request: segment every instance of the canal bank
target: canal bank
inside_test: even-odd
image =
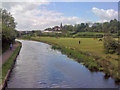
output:
[[[119,86],[115,84],[113,79],[111,78],[107,79],[103,76],[105,76],[105,74],[101,72],[92,72],[85,67],[81,64],[68,57],[57,50],[53,50],[50,45],[40,42],[24,40],[19,40],[22,42],[22,46],[21,51],[19,55],[19,57],[17,57],[17,61],[13,70],[12,71],[11,76],[8,82],[8,88],[102,88],[116,88]]]
[[[9,78],[13,68],[14,68],[14,64],[15,66],[16,59],[19,54],[20,50],[22,46],[21,42],[16,41],[16,42],[13,46],[12,50],[9,50],[5,52],[2,56],[3,57],[2,60],[3,61],[2,68],[2,85],[1,86],[2,90],[4,90],[7,86],[7,82]]]
[[[118,85],[120,82],[120,74],[119,74],[120,72],[119,67],[119,63],[115,65],[113,64],[112,66],[112,62],[109,61],[109,58],[106,59],[98,56],[92,56],[91,53],[80,51],[76,51],[74,47],[70,48],[72,47],[66,47],[65,45],[61,46],[58,42],[58,44],[56,43],[57,41],[56,42],[49,40],[49,38],[48,36],[48,40],[44,39],[40,39],[39,37],[31,37],[30,40],[38,41],[46,43],[52,45],[52,48],[55,49],[59,50],[63,53],[67,55],[69,56],[67,57],[73,58],[78,62],[86,66],[89,70],[94,71],[104,72],[106,74],[105,77],[107,78],[111,77],[114,78],[115,81]],[[60,39],[61,38],[57,39],[59,41]],[[116,61],[115,59],[114,62]],[[64,43],[66,43],[65,41]]]

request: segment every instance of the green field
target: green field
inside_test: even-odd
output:
[[[99,39],[94,40],[93,38],[62,38],[48,37],[39,37],[41,38],[36,37],[32,37],[32,39],[43,41],[54,43],[60,46],[61,47],[69,48],[73,48],[74,50],[79,52],[80,51],[89,53],[93,55],[98,56],[105,58],[108,56],[109,56],[115,59],[118,59],[118,55],[114,54],[105,54],[104,51],[103,41],[98,41]],[[79,45],[79,39],[81,43]]]
[[[52,46],[54,49],[58,49],[62,51],[63,53],[68,55],[68,56],[73,58],[80,63],[83,64],[91,70],[98,71],[102,71],[107,74],[111,76],[117,81],[119,81],[120,79],[119,70],[120,72],[118,65],[119,64],[118,55],[116,54],[108,54],[104,53],[104,50],[103,41],[97,41],[100,39],[86,38],[63,38],[47,37],[31,37],[31,40],[39,41],[47,43],[52,44]],[[81,43],[79,45],[79,39]]]

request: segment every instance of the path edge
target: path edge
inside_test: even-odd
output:
[[[13,68],[14,68],[15,62],[16,64],[16,59],[20,52],[22,45],[22,43],[18,41],[16,41],[20,44],[19,45],[16,49],[19,47],[19,49],[14,59],[13,60],[13,64],[12,64],[10,69],[8,71],[3,82],[1,86],[1,90],[5,90],[7,86],[7,81],[8,81]],[[15,52],[15,51],[14,50],[14,52]],[[11,54],[11,56],[12,56],[12,55]]]

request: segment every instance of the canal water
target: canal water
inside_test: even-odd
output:
[[[51,49],[51,46],[47,44],[40,42],[24,40],[20,40],[18,41],[22,42],[22,47],[19,55],[17,58],[17,60],[14,68],[9,79],[8,84],[8,88],[112,88],[119,87],[113,82],[115,81],[111,78],[107,79],[104,78],[104,73],[100,72],[92,72],[90,71],[85,67],[79,63],[69,58],[65,55],[63,55],[60,51]]]

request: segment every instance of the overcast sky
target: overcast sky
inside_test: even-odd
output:
[[[45,2],[38,2],[35,0],[29,0],[33,2],[6,2],[2,3],[2,7],[7,9],[12,14],[15,19],[16,23],[17,21],[17,25],[16,29],[19,30],[44,30],[45,28],[52,27],[56,25],[60,25],[61,21],[63,24],[63,25],[68,24],[72,24],[72,25],[84,22],[102,22],[109,21],[112,19],[117,19],[118,13],[118,3],[116,2],[48,2],[45,0]],[[109,0],[111,1],[113,0]],[[116,1],[118,0],[114,0]]]

